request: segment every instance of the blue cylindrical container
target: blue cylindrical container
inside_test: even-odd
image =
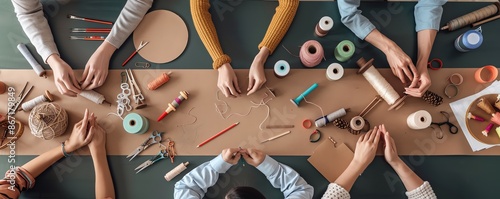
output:
[[[478,30],[470,30],[459,36],[455,41],[455,47],[458,51],[463,52],[467,52],[471,50],[473,50],[477,48],[481,45],[483,41],[483,37],[480,29],[476,29]]]

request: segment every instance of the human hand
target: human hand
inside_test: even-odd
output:
[[[228,163],[233,165],[237,164],[241,157],[241,153],[239,148],[226,148],[228,149],[224,149],[221,154],[224,161]]]
[[[69,96],[76,97],[77,94],[81,92],[81,88],[76,78],[72,69],[65,61],[61,59],[59,55],[53,54],[47,59],[47,63],[49,64],[53,71],[54,78],[54,82],[57,88],[60,93]]]
[[[259,90],[266,81],[266,79],[264,71],[264,65],[270,53],[270,50],[265,46],[261,48],[261,49],[254,59],[250,67],[249,74],[249,82],[247,90],[247,95],[249,95]]]
[[[86,109],[84,114],[84,118],[80,121],[74,125],[73,130],[68,140],[65,141],[65,151],[69,153],[70,153],[86,145],[92,140],[93,134],[94,133],[89,133],[88,126],[89,128],[89,121],[94,117],[94,113],[90,114],[89,113],[88,109]]]
[[[96,88],[104,84],[107,77],[110,59],[116,48],[106,41],[104,41],[99,47],[92,55],[89,59],[87,63],[81,79],[82,85],[82,89],[89,90]]]
[[[418,78],[416,77],[414,78],[418,80],[413,82],[412,83],[408,88],[405,88],[405,93],[412,96],[417,97],[422,97],[423,94],[428,90],[431,85],[431,80],[428,72],[427,69],[424,69]]]
[[[378,130],[384,138],[384,156],[387,162],[392,166],[400,161],[401,161],[397,153],[397,151],[394,140],[386,130],[385,125],[380,125]]]
[[[266,155],[261,151],[257,149],[243,149],[241,153],[242,153],[244,160],[249,164],[255,167],[259,166],[265,159]]]
[[[418,76],[418,72],[410,57],[398,46],[394,43],[389,49],[385,54],[386,54],[387,60],[389,64],[394,75],[398,77],[403,84],[407,84],[406,83],[405,75],[414,85],[418,80],[418,78],[414,78],[414,76]]]
[[[226,97],[238,97],[241,93],[241,91],[239,87],[237,77],[230,64],[227,63],[218,68],[219,73],[217,86]]]
[[[356,164],[361,165],[364,170],[373,160],[375,156],[379,141],[380,137],[380,133],[377,126],[374,129],[365,134],[360,136],[357,142],[356,146],[353,160]]]
[[[88,145],[89,148],[91,153],[100,152],[100,151],[105,152],[106,136],[106,131],[97,123],[96,118],[97,117],[92,117],[90,121],[90,128],[89,133],[93,135],[92,139]]]

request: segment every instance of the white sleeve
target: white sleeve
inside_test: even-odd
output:
[[[23,30],[28,37],[31,42],[35,47],[38,53],[46,63],[48,57],[53,54],[59,54],[55,43],[49,26],[42,9],[42,4],[37,0],[12,0],[15,12],[19,22],[21,25]]]
[[[421,186],[413,190],[406,192],[406,196],[407,195],[409,199],[437,199],[437,198],[432,188],[429,183],[430,182],[425,181]]]
[[[350,195],[348,191],[346,190],[341,186],[335,183],[330,183],[326,191],[322,197],[322,199],[350,199]]]
[[[153,0],[128,0],[117,19],[113,26],[111,31],[105,40],[118,49],[136,28],[146,13],[152,6]]]

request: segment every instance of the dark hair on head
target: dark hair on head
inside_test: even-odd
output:
[[[240,187],[235,187],[230,190],[226,195],[226,199],[265,199],[265,197],[261,192],[254,188],[253,187],[239,186]]]

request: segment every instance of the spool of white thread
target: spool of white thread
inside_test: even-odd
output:
[[[363,57],[356,62],[360,69],[357,73],[361,73],[365,78],[377,92],[390,106],[389,110],[398,109],[404,104],[404,100],[407,96],[400,97],[398,93],[394,89],[387,81],[372,64],[374,59],[370,59],[367,63]]]
[[[363,129],[365,125],[365,119],[360,116],[356,116],[351,119],[350,124],[351,129],[352,129],[356,131],[364,130]]]
[[[281,78],[282,78],[288,75],[291,69],[289,63],[287,61],[283,60],[280,60],[276,62],[274,66],[274,72],[276,77]]]
[[[428,112],[424,110],[419,110],[409,115],[407,119],[407,124],[411,129],[416,130],[424,129],[430,126],[432,121],[432,117],[429,112]]]
[[[25,58],[29,63],[39,77],[42,77],[47,78],[45,70],[42,67],[36,60],[27,48],[26,45],[21,43],[22,44],[18,44],[17,47],[18,49]]]
[[[316,119],[315,122],[316,127],[321,127],[326,126],[327,123],[333,122],[333,120],[334,120],[341,117],[345,116],[347,113],[346,109],[342,108],[338,110],[329,114]]]
[[[331,63],[333,64],[330,64],[326,71],[326,76],[328,80],[333,81],[338,80],[343,77],[344,73],[344,69],[343,68],[340,64],[336,63]]]
[[[315,30],[315,34],[319,37],[323,37],[333,28],[334,24],[334,22],[332,18],[328,16],[323,16],[325,17],[322,17],[317,25],[316,24]]]
[[[167,173],[165,174],[164,178],[168,181],[172,180],[174,178],[187,168],[187,167],[189,164],[189,162],[185,162],[180,164],[176,167]]]
[[[41,95],[33,99],[23,103],[21,106],[22,111],[30,111],[36,106],[44,102],[51,102],[53,101],[53,97],[51,93],[47,90],[45,91],[45,95]]]
[[[105,101],[105,97],[101,94],[95,91],[91,90],[85,90],[81,92],[80,93],[79,95],[97,104],[101,104]]]

